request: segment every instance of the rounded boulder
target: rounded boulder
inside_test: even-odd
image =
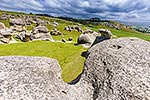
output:
[[[120,39],[116,39],[106,40],[97,44],[90,48],[86,54],[86,59],[84,72],[85,78],[89,83],[91,83],[94,89],[93,95],[93,99],[96,100],[149,100],[150,98],[150,43],[146,41],[136,38],[118,38]]]

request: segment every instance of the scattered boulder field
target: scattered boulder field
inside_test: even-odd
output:
[[[90,47],[87,51],[80,54],[85,57],[85,61],[83,70],[81,74],[75,79],[71,82],[67,83],[64,82],[61,76],[61,68],[57,60],[51,58],[41,57],[12,56],[0,56],[0,100],[150,100],[150,43],[146,41],[142,40],[138,38],[129,38],[131,37],[113,39],[113,34],[110,30],[106,29],[101,29],[97,32],[89,29],[88,28],[84,30],[80,25],[70,25],[62,27],[61,26],[61,30],[65,30],[67,32],[71,32],[75,31],[81,34],[77,37],[77,44]],[[0,22],[0,44],[18,43],[17,42],[16,38],[23,42],[36,41],[36,40],[53,42],[55,41],[52,36],[62,36],[60,41],[67,44],[67,41],[71,42],[75,39],[69,36],[68,35],[68,40],[63,37],[64,33],[60,31],[58,27],[61,23],[54,21],[52,22],[43,20],[36,16],[32,16],[16,14],[10,14],[2,13],[2,16],[0,16],[0,20],[10,21],[9,22],[10,27],[6,27],[4,23]],[[122,28],[129,28],[131,27],[124,26],[117,23],[113,24],[103,23],[107,26],[114,27],[116,32]],[[49,31],[47,25],[52,25],[53,29]],[[28,25],[33,26],[31,31],[27,30]]]
[[[47,24],[52,24],[49,21],[40,19],[36,16],[18,15],[13,15],[15,17],[11,17],[12,15],[2,14],[4,15],[0,17],[6,17],[7,17],[7,21],[9,18],[9,22],[10,28],[7,28],[4,23],[1,22],[0,25],[0,37],[1,35],[0,42],[1,40],[0,44],[4,44],[15,43],[18,41],[15,41],[16,38],[22,41],[22,42],[26,42],[38,40],[43,41],[49,41],[54,42],[54,38],[53,40],[52,36],[60,36],[63,38],[59,41],[66,43],[69,43],[73,41],[73,39],[74,38],[70,37],[67,39],[64,38],[64,33],[58,30],[57,28],[59,24],[59,23],[55,21],[53,22],[52,23],[53,28],[54,29],[50,30],[47,28]],[[61,30],[65,30],[69,32],[75,31],[80,33],[81,34],[78,38],[77,40],[77,44],[84,44],[90,46],[99,42],[103,40],[111,38],[107,35],[112,35],[112,34],[109,30],[101,29],[99,30],[102,30],[98,32],[90,30],[90,29],[83,30],[81,26],[82,25],[71,25],[67,26],[64,26],[64,29]],[[27,25],[31,25],[32,25],[32,31],[27,30]],[[32,24],[36,24],[35,25],[34,27]],[[3,18],[1,19],[5,20]]]
[[[44,26],[39,26],[37,27],[36,27],[32,30],[31,35],[31,40],[47,40],[52,42],[53,41],[54,41],[52,37],[49,32],[48,28]]]
[[[150,98],[150,65],[149,60],[150,62],[150,43],[140,39],[136,38],[120,38],[114,39],[106,40],[96,44],[89,49],[84,56],[86,57],[83,73],[74,80],[68,84],[63,82],[61,76],[61,70],[57,60],[52,59],[48,58],[36,57],[11,56],[0,57],[0,69],[1,73],[0,78],[0,99],[3,100],[28,100],[26,99],[33,100],[149,100]]]

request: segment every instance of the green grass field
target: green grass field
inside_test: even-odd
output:
[[[81,57],[81,53],[86,50],[81,46],[74,46],[74,44],[69,44],[59,43],[54,43],[46,41],[34,41],[36,42],[20,43],[12,44],[0,45],[0,56],[9,56],[14,55],[31,56],[40,56],[52,58],[57,59],[62,69],[62,76],[65,82],[69,82],[77,77],[82,71],[84,60],[84,59],[85,58]]]
[[[73,43],[63,43],[55,42],[41,41],[37,41],[25,43],[20,42],[15,44],[12,44],[0,45],[0,56],[9,56],[13,55],[30,56],[40,56],[52,58],[57,59],[62,69],[62,75],[63,79],[65,82],[69,82],[77,77],[82,71],[84,63],[84,59],[85,60],[81,55],[82,52],[88,50],[80,46],[74,46],[74,43],[76,43],[78,36],[82,33],[80,33],[76,31],[69,32],[64,30],[64,27],[70,25],[76,25],[77,23],[72,22],[54,18],[44,17],[38,17],[44,20],[50,21],[52,23],[53,21],[57,21],[59,24],[60,25],[56,28],[61,32],[62,32],[62,35],[58,36],[53,36],[54,40],[60,40],[64,37],[67,41],[69,37],[72,37],[73,39]],[[112,31],[113,35],[114,35],[118,38],[119,37],[137,37],[145,40],[150,41],[150,35],[139,33],[129,29],[125,29],[117,30],[104,26],[100,25],[90,25],[86,24],[88,25],[82,25],[82,28],[85,29],[86,27],[91,29],[97,31],[102,28],[106,28]],[[0,22],[2,22],[7,26],[5,27],[9,27],[9,23],[7,19],[7,21],[0,20]],[[28,30],[32,30],[35,25],[34,23],[33,25],[26,26]],[[51,30],[55,27],[52,26],[47,24],[48,29]],[[18,14],[19,13],[11,12],[14,14]],[[5,12],[8,13],[12,13],[10,12]],[[1,16],[1,12],[0,10],[0,14]]]

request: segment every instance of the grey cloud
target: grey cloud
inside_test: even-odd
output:
[[[44,13],[57,16],[70,16],[80,18],[101,17],[99,18],[109,19],[118,20],[118,19],[123,21],[129,19],[128,21],[133,21],[145,20],[143,21],[149,20],[150,13],[150,9],[149,0],[1,0],[0,5],[0,9],[18,11],[30,12],[37,13]],[[145,18],[142,17],[144,16]]]

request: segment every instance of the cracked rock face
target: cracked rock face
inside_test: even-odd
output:
[[[89,84],[85,81],[80,82],[74,85],[70,85],[68,84],[63,82],[61,78],[61,70],[59,65],[57,61],[53,59],[40,57],[31,57],[13,56],[9,56],[7,57],[0,57],[0,100],[91,100],[92,96],[92,90]]]
[[[121,39],[117,39],[107,40],[102,42],[95,45],[89,49],[86,56],[87,58],[86,63],[85,61],[84,79],[90,83],[92,83],[93,89],[94,87],[93,98],[95,100],[150,100],[150,43],[140,39],[134,38],[119,38]]]

